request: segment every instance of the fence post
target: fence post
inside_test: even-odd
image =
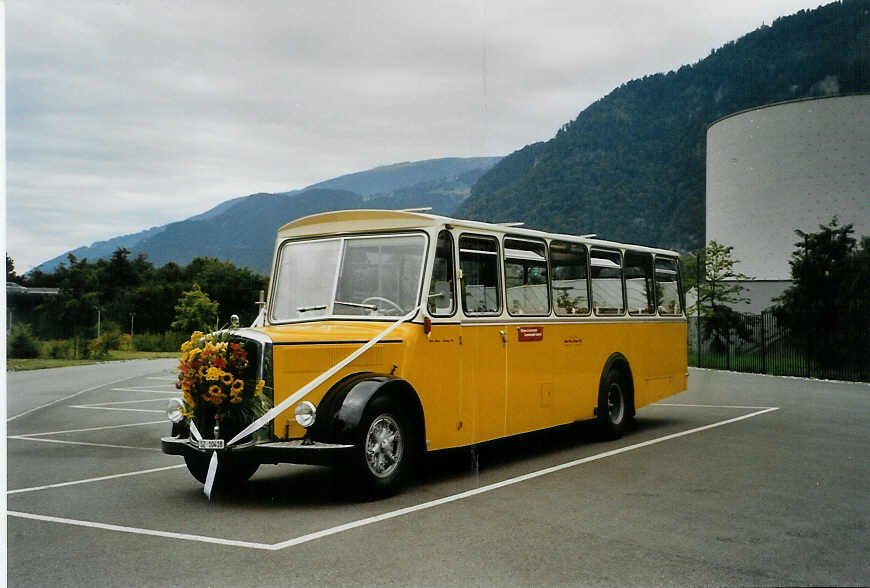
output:
[[[765,323],[766,313],[762,312],[760,317],[761,329],[761,352],[762,374],[766,374],[766,350]]]
[[[726,370],[731,370],[731,327],[729,326],[726,332]]]

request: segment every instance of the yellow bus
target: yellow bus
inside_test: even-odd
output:
[[[425,452],[465,446],[594,418],[606,436],[618,437],[629,427],[637,409],[687,389],[686,323],[677,252],[511,226],[455,219],[412,211],[356,210],[318,214],[295,220],[278,230],[268,294],[257,326],[232,330],[232,336],[247,348],[250,367],[264,382],[273,410],[256,432],[228,447],[206,421],[195,425],[178,415],[181,402],[172,407],[173,435],[162,439],[163,452],[184,456],[193,476],[205,483],[211,455],[219,455],[213,479],[227,485],[243,482],[263,463],[331,464],[352,471],[372,492],[394,492]]]

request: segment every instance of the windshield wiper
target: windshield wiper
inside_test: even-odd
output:
[[[301,313],[301,312],[305,312],[319,310],[324,310],[328,308],[327,305],[319,305],[315,306],[299,307],[296,310]]]
[[[368,304],[356,303],[336,300],[335,299],[334,304],[338,304],[347,306],[367,309],[373,311],[379,310],[376,305]]]

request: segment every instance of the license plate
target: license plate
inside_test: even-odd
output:
[[[222,439],[203,439],[199,441],[199,449],[224,449],[225,445],[224,446],[225,441]]]

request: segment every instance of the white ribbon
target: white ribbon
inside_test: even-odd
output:
[[[414,317],[421,308],[422,304],[416,307],[410,312],[397,320],[358,349],[304,386],[243,429],[225,444],[225,449],[234,444],[239,440],[256,431],[266,424],[270,422],[279,414],[295,403],[353,361],[392,332],[399,324]],[[204,488],[205,495],[210,498],[218,463],[217,451],[215,451],[210,461]],[[202,439],[201,435],[191,419],[190,427],[191,433],[198,442]]]

